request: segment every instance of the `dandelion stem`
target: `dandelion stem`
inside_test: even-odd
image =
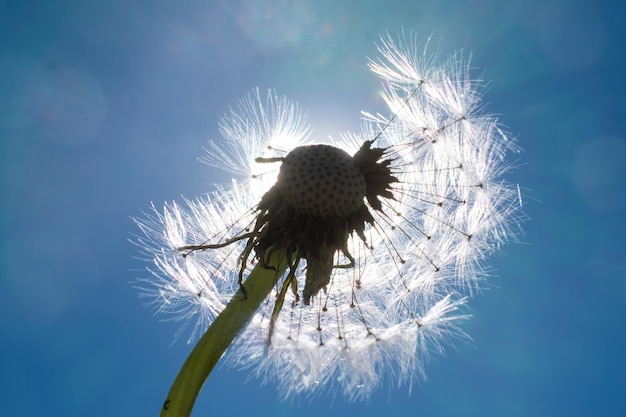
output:
[[[178,374],[163,405],[160,417],[190,417],[195,400],[211,371],[235,338],[245,326],[275,285],[276,279],[286,271],[288,264],[286,254],[282,251],[276,251],[264,267],[259,263],[255,266],[244,283],[248,293],[247,300],[239,289],[224,309],[213,322],[191,352]]]

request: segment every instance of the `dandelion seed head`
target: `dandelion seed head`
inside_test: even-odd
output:
[[[460,53],[439,64],[438,54],[429,54],[404,33],[397,41],[387,34],[378,45],[381,56],[368,64],[384,83],[382,95],[391,115],[366,114],[362,133],[343,134],[339,142],[323,145],[309,142],[310,128],[301,107],[269,90],[266,96],[256,90],[223,118],[219,127],[224,140],[210,142],[203,162],[231,172],[235,178],[202,198],[169,204],[136,221],[146,237],[136,241],[152,263],[150,278],[142,281],[142,293],[158,312],[195,325],[192,336],[203,331],[222,310],[255,263],[265,268],[272,254],[284,253],[289,267],[276,276],[273,289],[228,352],[229,364],[246,368],[265,382],[276,384],[283,398],[329,392],[354,400],[365,399],[386,380],[400,386],[425,377],[424,367],[432,353],[440,354],[453,341],[467,337],[459,325],[469,317],[463,308],[489,273],[487,258],[518,234],[521,220],[519,189],[502,179],[511,167],[505,157],[517,148],[513,140],[504,134],[495,118],[481,112],[482,81],[470,78],[470,66]]]

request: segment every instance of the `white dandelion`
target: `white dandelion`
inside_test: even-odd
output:
[[[442,352],[446,344],[465,335],[459,325],[468,316],[462,308],[488,272],[485,260],[505,242],[515,239],[520,217],[517,189],[502,178],[510,168],[504,157],[517,148],[502,132],[495,118],[480,111],[481,82],[470,78],[468,62],[459,53],[442,63],[419,50],[414,40],[401,37],[397,42],[387,35],[380,43],[381,58],[370,62],[370,67],[384,82],[383,96],[392,116],[365,113],[365,125],[361,134],[345,134],[337,144],[310,143],[306,116],[297,105],[269,90],[266,96],[256,90],[219,123],[223,141],[210,143],[205,162],[234,174],[231,186],[219,187],[205,197],[167,205],[136,221],[146,237],[137,241],[154,263],[152,278],[142,281],[141,289],[159,313],[169,313],[176,320],[196,322],[189,341],[204,333],[168,395],[163,412],[190,412],[194,399],[208,373],[227,348],[228,363],[250,369],[265,382],[275,382],[283,398],[329,391],[340,392],[349,400],[366,399],[385,379],[398,386],[422,378],[430,352]]]

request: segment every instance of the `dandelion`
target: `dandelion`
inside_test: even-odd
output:
[[[165,205],[162,211],[154,209],[137,222],[145,237],[136,240],[153,263],[152,277],[139,286],[159,313],[170,313],[171,319],[194,322],[189,341],[204,333],[179,375],[164,405],[163,414],[188,415],[203,382],[227,348],[231,365],[248,368],[265,382],[275,382],[284,398],[327,391],[340,392],[349,400],[366,399],[385,379],[402,386],[424,377],[424,366],[431,352],[443,352],[445,344],[465,335],[459,325],[468,317],[463,307],[489,271],[484,261],[504,243],[515,238],[520,217],[517,189],[502,178],[510,168],[504,157],[518,149],[503,133],[494,117],[480,111],[481,82],[470,78],[468,63],[457,53],[441,64],[418,48],[413,38],[385,36],[379,44],[380,59],[370,61],[370,69],[383,80],[383,96],[392,116],[365,113],[363,132],[344,135],[333,144],[311,142],[305,113],[294,103],[270,91],[264,96],[258,89],[220,121],[223,142],[210,142],[204,162],[233,173],[231,185],[218,187],[205,197]]]

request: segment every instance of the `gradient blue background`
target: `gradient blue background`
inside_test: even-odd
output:
[[[228,177],[196,162],[208,138],[218,139],[217,119],[254,87],[277,89],[307,108],[318,138],[359,128],[359,110],[384,110],[378,97],[379,81],[366,69],[366,56],[376,56],[373,43],[383,31],[413,30],[425,41],[430,33],[445,55],[458,48],[473,52],[473,62],[490,82],[485,101],[488,110],[498,113],[525,150],[513,179],[525,188],[525,212],[530,216],[523,244],[509,245],[492,263],[498,269],[489,289],[471,303],[476,317],[465,327],[474,341],[459,344],[427,366],[428,382],[414,388],[412,395],[385,385],[366,404],[349,404],[328,395],[299,403],[280,403],[274,386],[260,386],[259,380],[246,381],[247,373],[221,367],[210,377],[196,405],[195,416],[476,416],[623,416],[626,411],[626,186],[625,83],[623,10],[610,1],[519,0],[407,1],[258,1],[34,1],[0,0],[0,414],[6,416],[155,416],[178,369],[191,348],[181,340],[170,347],[177,324],[160,322],[144,306],[129,282],[145,273],[128,238],[136,229],[130,218],[151,205],[200,194]]]

